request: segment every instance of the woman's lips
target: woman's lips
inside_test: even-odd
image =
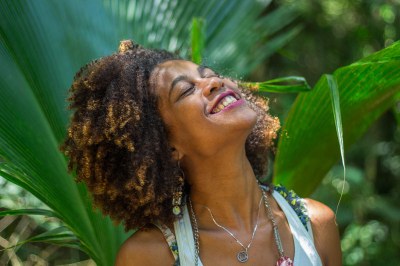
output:
[[[237,106],[237,104],[236,105],[233,105],[234,103],[236,103],[237,101],[242,100],[244,102],[241,98],[237,93],[235,93],[233,90],[228,90],[222,93],[217,98],[212,108],[210,109],[209,114],[215,114],[221,112],[223,110],[232,105],[233,105],[232,107]]]
[[[214,112],[215,108],[212,110],[211,115],[215,115],[223,112],[234,108],[239,106],[246,103],[245,102],[243,99],[238,99],[240,100],[234,100],[236,101],[232,102],[225,106],[221,109],[219,108],[215,111]]]

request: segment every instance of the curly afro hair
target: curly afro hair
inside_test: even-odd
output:
[[[172,196],[182,177],[182,173],[172,155],[172,150],[168,141],[168,131],[158,112],[157,97],[151,93],[149,79],[153,69],[159,64],[168,60],[180,59],[175,55],[163,50],[146,49],[127,41],[122,41],[119,52],[96,60],[81,68],[75,77],[70,90],[70,109],[74,110],[70,123],[67,136],[61,149],[69,159],[68,171],[76,170],[77,181],[84,181],[93,197],[95,205],[117,222],[123,222],[126,230],[144,227],[154,223],[169,224],[176,218],[172,212]],[[273,144],[273,140],[279,127],[279,121],[268,114],[268,102],[263,98],[252,94],[249,90],[242,88],[242,92],[249,104],[258,113],[258,120],[246,143],[246,153],[257,177],[265,175],[267,168],[267,151]]]

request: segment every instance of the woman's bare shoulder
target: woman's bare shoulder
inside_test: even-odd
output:
[[[340,240],[338,226],[336,222],[336,218],[334,213],[329,207],[322,203],[311,199],[306,199],[307,208],[309,213],[310,218],[314,237],[314,241],[315,245],[324,265],[328,266],[333,265],[338,266],[342,265],[342,257],[340,245]]]
[[[148,229],[144,230],[140,230],[136,232],[126,240],[120,248],[116,259],[115,266],[145,265],[173,265],[174,259],[167,243],[164,237],[159,229],[155,227]]]

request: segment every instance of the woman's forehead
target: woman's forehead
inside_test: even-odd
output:
[[[162,75],[172,76],[176,74],[180,74],[189,73],[193,71],[197,72],[197,68],[200,67],[194,63],[190,61],[182,60],[169,60],[167,61],[162,63],[157,66],[158,74],[159,76]]]
[[[202,65],[198,65],[190,61],[182,60],[169,60],[162,63],[157,66],[152,75],[154,80],[159,79],[164,82],[168,80],[176,78],[178,76],[184,76],[196,78],[197,77],[203,77],[207,71],[215,72],[208,67]]]
[[[178,78],[183,76],[188,77],[193,77],[193,78],[197,77],[202,76],[202,71],[204,68],[190,61],[182,60],[169,60],[162,63],[157,66],[154,70],[151,76],[151,80],[152,86],[156,93],[157,94],[163,94],[163,91],[169,91],[172,83]]]

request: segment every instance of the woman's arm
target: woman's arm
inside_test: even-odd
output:
[[[151,266],[162,265],[173,265],[174,259],[166,241],[165,240],[161,232],[157,228],[153,228],[145,231],[140,230],[127,239],[121,247],[117,255],[115,266],[124,266],[147,265]]]
[[[307,204],[310,217],[314,238],[314,242],[321,259],[324,266],[342,266],[342,257],[338,227],[336,223],[335,216],[333,212],[330,208],[323,204],[317,201],[310,199],[306,199]]]

